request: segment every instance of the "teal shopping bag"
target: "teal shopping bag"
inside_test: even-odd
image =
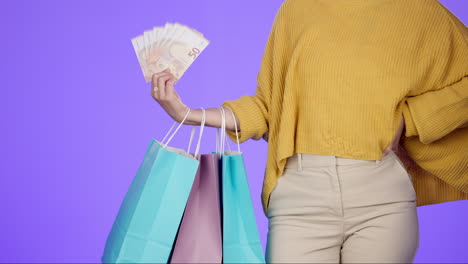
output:
[[[190,112],[190,108],[185,117],[167,142],[163,143],[175,124],[171,128],[162,141],[152,139],[141,164],[124,198],[107,239],[101,261],[105,263],[167,263],[169,259],[173,245],[189,195],[192,185],[200,163],[199,158],[199,148],[204,126],[204,119],[201,125],[199,138],[195,153],[191,155],[189,151],[195,128],[193,125],[188,150],[167,146]]]
[[[240,150],[240,145],[237,135],[237,141],[238,151],[224,150],[224,144],[226,136],[224,110],[223,111],[221,140],[223,148],[222,153],[222,196],[223,218],[223,263],[265,263],[263,250],[260,239],[250,193],[246,171],[242,152]],[[232,114],[235,124],[236,124],[234,113]],[[235,128],[237,132],[237,124]]]

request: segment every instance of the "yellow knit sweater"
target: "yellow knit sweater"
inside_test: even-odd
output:
[[[403,114],[406,128],[397,153],[411,175],[416,192],[418,206],[468,198],[468,29],[457,17],[436,0],[285,0],[278,10],[267,41],[257,79],[257,87],[254,95],[223,102],[223,106],[230,108],[240,122],[240,143],[250,139],[258,140],[262,138],[268,141],[268,155],[262,191],[262,205],[266,215],[270,194],[283,171],[287,158],[296,153],[308,153],[368,160],[380,160],[383,152],[395,136]],[[231,140],[236,141],[235,131],[227,131]]]

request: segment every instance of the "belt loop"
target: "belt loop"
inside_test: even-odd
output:
[[[298,171],[302,171],[302,153],[298,153]]]

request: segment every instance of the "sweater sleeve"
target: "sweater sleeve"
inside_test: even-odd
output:
[[[246,95],[234,100],[223,102],[222,106],[232,111],[239,122],[238,131],[239,142],[242,143],[249,139],[259,140],[264,134],[268,132],[268,117],[270,98],[270,91],[267,90],[271,87],[265,87],[257,84],[256,92],[253,96]],[[236,134],[235,130],[225,130],[231,140],[237,142]]]
[[[269,113],[271,101],[272,80],[273,56],[274,46],[281,8],[276,15],[270,32],[267,41],[264,51],[259,71],[257,75],[257,87],[254,95],[246,95],[234,100],[224,101],[222,107],[229,109],[234,113],[239,122],[238,133],[240,143],[244,142],[249,139],[259,140],[269,131]],[[235,142],[237,142],[235,130],[226,130],[229,138]]]
[[[418,136],[421,142],[427,144],[431,143],[441,138],[456,129],[468,126],[468,76],[464,76],[462,79],[451,85],[439,90],[427,92],[421,95],[407,98],[403,106],[403,113],[405,121],[405,125],[406,129],[405,136]]]
[[[432,59],[433,63],[430,68],[430,77],[433,78],[435,84],[429,89],[423,89],[417,96],[411,96],[406,98],[402,108],[403,114],[405,121],[405,137],[419,136],[419,140],[424,144],[428,144],[438,140],[456,129],[468,126],[468,29],[458,18],[445,8],[442,9],[446,15],[448,28],[443,38],[440,38],[435,55]]]

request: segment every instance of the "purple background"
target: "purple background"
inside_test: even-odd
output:
[[[37,1],[11,0],[2,2],[0,13],[2,39],[0,52],[2,60],[0,71],[3,85],[0,107],[1,119],[0,214],[0,262],[99,262],[107,236],[122,200],[144,155],[151,138],[161,140],[173,121],[150,95],[150,83],[145,83],[130,40],[147,29],[169,22],[179,22],[199,30],[212,42],[175,86],[185,103],[192,108],[219,107],[223,101],[254,94],[263,49],[276,12],[282,1],[278,0],[249,1],[245,0],[231,1],[109,1]],[[468,201],[457,201],[417,208],[420,218],[421,245],[415,262],[468,262],[467,237]],[[242,144],[260,234],[264,247],[266,242],[267,220],[262,211],[260,197],[267,146],[265,141],[250,140]],[[463,0],[440,1],[468,25],[468,2]],[[171,143],[175,146],[187,148],[190,127],[184,125]],[[215,150],[215,129],[209,128],[205,132],[202,153]]]

